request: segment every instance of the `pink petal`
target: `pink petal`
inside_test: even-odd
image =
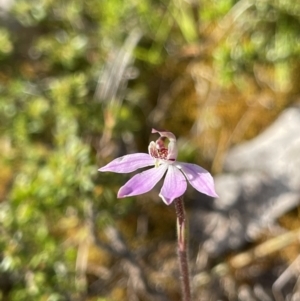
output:
[[[195,164],[186,163],[178,162],[173,163],[180,168],[187,178],[192,186],[197,190],[212,197],[218,197],[217,193],[215,191],[214,186],[214,182],[213,178],[209,172],[201,167]]]
[[[155,163],[153,159],[149,154],[143,153],[136,153],[134,154],[126,155],[115,159],[103,167],[98,170],[102,172],[103,172],[107,171],[119,173],[129,173],[141,168],[149,166],[156,164]]]
[[[167,205],[172,204],[173,200],[183,195],[186,190],[187,186],[187,183],[185,178],[182,173],[177,167],[173,165],[169,165],[167,174],[166,175],[163,186],[159,195],[162,199]]]
[[[142,172],[136,175],[129,180],[125,185],[121,187],[118,193],[118,198],[122,198],[124,197],[137,195],[145,193],[151,190],[158,182],[163,176],[166,171],[167,167],[168,167],[167,164],[162,164],[164,165],[161,165],[157,168],[152,168],[148,170]]]

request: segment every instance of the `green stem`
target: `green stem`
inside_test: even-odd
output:
[[[181,284],[183,297],[182,300],[185,301],[191,301],[191,293],[190,284],[189,271],[187,255],[187,244],[185,236],[186,229],[185,222],[185,213],[183,200],[182,196],[174,200],[177,219],[177,225],[178,247],[178,258],[180,266],[181,276]]]

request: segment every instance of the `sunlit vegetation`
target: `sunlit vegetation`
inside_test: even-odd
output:
[[[118,200],[115,193],[128,177],[121,175],[96,173],[98,168],[118,156],[137,151],[146,153],[152,127],[169,129],[181,138],[181,159],[200,164],[215,174],[222,173],[224,155],[231,146],[254,137],[269,125],[285,108],[298,101],[300,92],[300,2],[292,0],[264,1],[205,0],[201,1],[167,0],[156,1],[114,0],[15,0],[10,8],[1,12],[0,37],[0,251],[0,300],[11,301],[43,300],[48,301],[76,300],[99,301],[136,300],[129,297],[137,294],[141,300],[160,300],[162,294],[172,300],[179,300],[178,275],[175,246],[175,219],[174,208],[165,206],[154,192],[135,198]],[[295,246],[277,257],[290,263],[295,255]],[[289,215],[282,220],[285,227],[297,222],[297,216]],[[135,287],[136,283],[131,278],[138,275],[144,287]],[[218,262],[225,262],[228,258],[219,258]]]

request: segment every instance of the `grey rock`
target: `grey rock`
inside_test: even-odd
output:
[[[191,218],[191,233],[195,233],[200,239],[203,244],[202,248],[211,256],[217,256],[225,252],[239,248],[249,241],[256,239],[264,229],[279,229],[276,222],[278,218],[299,204],[300,196],[300,108],[291,108],[283,112],[273,124],[267,130],[257,137],[230,150],[225,161],[225,173],[215,177],[216,189],[220,197],[214,200],[211,208],[204,210],[193,210]]]
[[[292,189],[300,190],[300,108],[291,108],[284,111],[272,125],[260,135],[252,140],[234,148],[230,151],[225,161],[225,171],[235,172],[245,170],[259,170],[274,178],[279,178],[284,182]]]

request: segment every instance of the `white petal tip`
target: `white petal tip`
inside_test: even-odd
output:
[[[170,205],[173,201],[174,200],[167,199],[161,194],[159,194],[159,196],[163,201],[166,205]]]
[[[218,194],[214,192],[213,193],[209,192],[210,193],[206,192],[201,192],[209,196],[210,197],[215,198],[219,198]]]
[[[123,194],[119,192],[118,191],[117,198],[124,198],[128,196],[128,195]]]
[[[214,190],[207,194],[210,196],[214,198],[219,198],[219,196],[214,189],[212,189]]]

